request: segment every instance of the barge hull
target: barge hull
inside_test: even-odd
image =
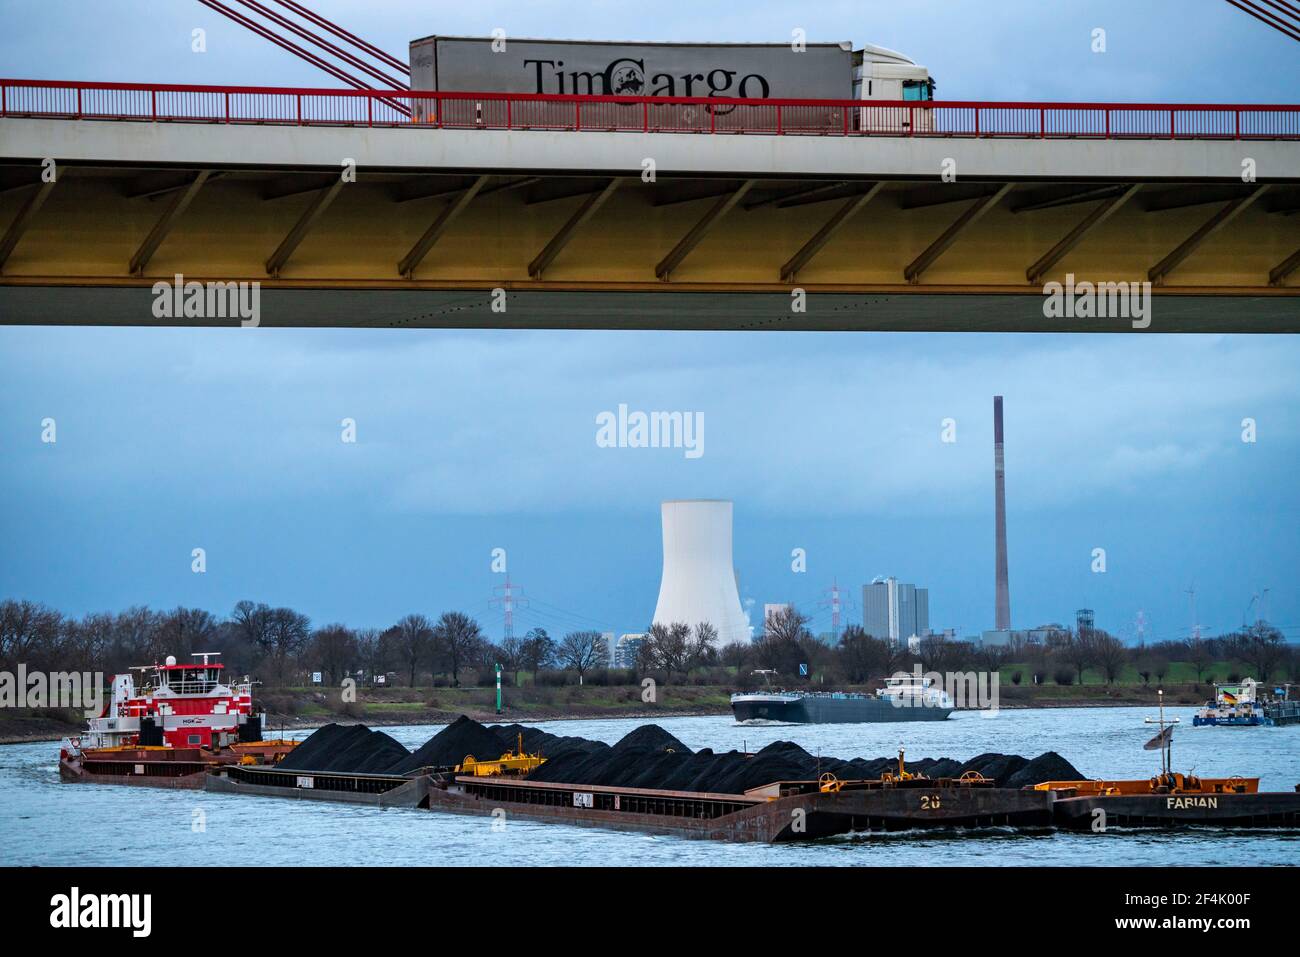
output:
[[[110,773],[97,773],[83,765],[61,760],[59,764],[60,777],[64,782],[106,784],[183,789],[203,789],[208,766],[200,763],[186,771],[183,766],[168,767],[168,775],[146,773],[140,774],[117,771]]]
[[[1053,810],[1058,827],[1074,830],[1091,830],[1114,826],[1140,828],[1209,825],[1219,827],[1244,828],[1300,827],[1300,793],[1265,792],[1238,794],[1161,794],[1069,797],[1057,799]]]
[[[513,817],[523,820],[566,824],[707,840],[725,840],[741,842],[766,841],[774,823],[764,820],[762,815],[751,815],[744,821],[734,819],[700,819],[631,812],[497,801],[489,798],[435,787],[429,793],[427,806],[430,810],[491,818],[493,812],[499,809],[504,812],[506,821]]]
[[[199,786],[212,793],[251,795],[278,798],[363,804],[372,806],[413,808],[425,806],[430,787],[430,776],[422,775],[412,778],[371,775],[328,775],[242,768],[228,768],[205,776]],[[299,785],[304,779],[313,782],[311,787]],[[316,787],[316,783],[338,785]]]
[[[828,837],[853,832],[881,832],[918,829],[1007,826],[1028,828],[1051,827],[1053,796],[1048,792],[952,786],[887,788],[794,794],[769,800],[751,795],[725,795],[641,789],[478,780],[461,777],[429,790],[429,809],[488,816],[499,809],[507,816],[707,839],[747,842],[790,842]]]

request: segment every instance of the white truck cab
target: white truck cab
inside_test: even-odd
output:
[[[865,45],[862,49],[854,52],[853,83],[853,99],[896,101],[928,101],[933,99],[935,83],[924,66],[918,65],[900,53],[879,46]]]
[[[867,45],[853,54],[853,96],[855,100],[928,103],[933,100],[935,83],[924,66],[918,65],[900,53],[881,47]],[[882,107],[860,110],[856,125],[859,130],[895,133],[934,131],[934,111],[929,108],[905,107]]]

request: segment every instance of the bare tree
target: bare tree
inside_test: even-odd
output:
[[[153,647],[153,634],[158,626],[159,615],[145,606],[134,606],[116,615],[114,623],[114,633],[111,670],[116,674],[132,666],[147,664],[148,649]]]
[[[1019,659],[1011,659],[1011,648],[995,645],[989,645],[980,647],[977,657],[982,667],[989,673],[998,672],[1003,665],[1009,661]]]
[[[357,651],[357,659],[365,681],[373,682],[376,676],[385,671],[382,653],[380,633],[375,629],[364,629],[356,633]]]
[[[749,642],[738,641],[725,644],[720,651],[720,659],[723,665],[736,669],[738,677],[743,677],[745,670],[749,665],[752,654],[752,648]]]
[[[875,675],[884,675],[889,673],[893,659],[888,642],[871,636],[860,625],[848,625],[842,633],[839,642],[840,661],[845,674],[850,682],[860,684],[867,682]]]
[[[708,665],[716,663],[718,655],[717,644],[719,637],[717,629],[710,622],[699,622],[695,627],[688,656],[688,667],[695,667]]]
[[[779,642],[796,642],[809,635],[807,625],[810,619],[791,605],[768,614],[765,621],[764,636]]]
[[[1093,632],[1092,639],[1093,655],[1108,684],[1113,684],[1119,678],[1128,659],[1127,649],[1120,640],[1106,632],[1098,630]]]
[[[297,658],[307,645],[311,633],[309,617],[287,608],[282,607],[271,609],[267,616],[267,642],[270,649],[273,671],[282,684],[288,677],[288,661]]]
[[[0,603],[0,661],[12,670],[20,663],[28,663],[44,648],[53,646],[57,641],[62,617],[60,613],[36,602],[7,600]]]
[[[113,615],[105,612],[88,614],[82,621],[83,656],[87,660],[104,667],[113,650],[116,636],[116,621]]]
[[[540,669],[549,667],[554,661],[556,652],[555,644],[544,628],[537,627],[530,630],[525,636],[521,650],[522,657],[521,666],[532,673],[535,681],[536,674]]]
[[[687,670],[692,648],[692,632],[689,625],[679,622],[669,624],[655,623],[647,630],[644,647],[648,646],[654,667],[661,668],[671,676],[674,671],[683,672]]]
[[[761,667],[775,670],[779,673],[792,674],[797,671],[797,665],[804,661],[806,643],[811,641],[811,636],[806,626],[809,619],[792,606],[768,614],[765,622],[764,633],[754,644],[755,655]]]
[[[1262,683],[1266,683],[1272,674],[1285,658],[1287,651],[1282,642],[1282,633],[1274,627],[1262,621],[1249,626],[1233,636],[1234,656],[1246,663],[1256,673],[1252,676]]]
[[[561,664],[576,671],[581,681],[585,672],[593,668],[599,659],[604,638],[601,633],[594,631],[579,631],[566,634],[557,645],[556,654]]]
[[[433,646],[437,654],[443,657],[451,673],[453,686],[459,687],[459,673],[462,667],[480,652],[485,640],[481,629],[477,622],[461,612],[447,612],[442,615],[433,629]]]
[[[512,684],[518,684],[518,674],[525,657],[525,640],[512,635],[504,640],[499,647],[500,663],[503,669],[512,674]]]
[[[939,671],[953,652],[945,635],[928,635],[921,638],[917,645],[916,657],[922,665],[924,671]]]
[[[173,655],[180,661],[186,661],[191,652],[212,651],[211,643],[215,638],[217,630],[217,621],[209,612],[199,609],[179,607],[171,611],[161,614],[150,637],[149,651],[154,660],[163,660],[166,656]]]
[[[433,627],[425,616],[417,614],[409,614],[381,636],[388,639],[387,647],[408,671],[408,685],[414,688],[417,667],[420,661],[428,652],[432,643]]]
[[[232,622],[245,641],[265,654],[270,654],[271,648],[269,638],[269,618],[271,610],[265,603],[257,603],[247,600],[241,600],[236,604],[231,616]]]
[[[1069,641],[1058,648],[1058,655],[1076,671],[1079,684],[1083,685],[1083,672],[1095,661],[1095,650],[1093,642],[1085,635],[1071,635]]]
[[[313,633],[311,643],[311,654],[328,677],[329,683],[337,685],[352,668],[359,656],[359,649],[356,633],[342,624],[334,623],[319,629]]]
[[[1196,672],[1198,685],[1203,681],[1205,673],[1214,662],[1214,656],[1208,643],[1197,638],[1188,641],[1186,645],[1186,658],[1192,665]]]

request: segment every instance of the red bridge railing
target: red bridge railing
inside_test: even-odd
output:
[[[74,82],[0,79],[0,116],[15,117],[314,126],[404,127],[463,129],[608,131],[723,134],[1143,139],[1300,139],[1300,105],[1164,104],[1118,103],[810,100],[553,95],[500,93],[390,91]]]

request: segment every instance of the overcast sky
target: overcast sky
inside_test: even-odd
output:
[[[860,585],[882,573],[931,587],[932,624],[973,633],[993,623],[991,395],[1006,394],[1012,613],[1017,628],[1068,619],[1081,604],[1096,608],[1100,624],[1131,639],[1140,609],[1154,638],[1186,636],[1194,586],[1200,621],[1212,631],[1239,626],[1253,595],[1267,587],[1270,617],[1300,638],[1300,536],[1295,494],[1300,445],[1296,339],[1263,337],[571,333],[0,328],[0,595],[41,599],[75,614],[142,603],[199,605],[222,613],[241,597],[297,606],[317,620],[383,627],[409,611],[469,610],[499,636],[490,550],[506,547],[512,576],[532,599],[518,626],[640,631],[653,613],[660,567],[658,501],[690,496],[734,498],[741,597],[755,602],[794,601],[830,627],[819,601],[835,579],[846,592],[846,620],[860,619]],[[365,3],[313,0],[311,6],[400,56],[408,40],[431,33],[662,40],[784,40],[799,26],[814,40],[869,42],[898,49],[931,68],[944,99],[1297,102],[1300,66],[1296,44],[1221,1],[1109,2],[915,0],[905,3]],[[10,77],[330,86],[333,81],[191,0],[0,0],[0,60]],[[703,413],[705,453],[597,448],[595,415],[618,406]],[[357,444],[340,442],[342,418],[357,419]],[[207,550],[207,574],[190,573],[192,548]],[[56,419],[58,443],[40,443],[40,421]],[[807,549],[808,572],[791,573],[790,550]],[[208,53],[190,52],[193,28],[208,30]],[[1258,420],[1258,442],[1240,441],[1242,418]],[[957,442],[940,442],[941,419],[957,419]],[[1107,573],[1090,572],[1093,548],[1106,548]],[[1090,52],[1095,27],[1106,29],[1107,53]]]
[[[206,330],[0,327],[0,442],[7,468],[0,475],[0,593],[41,599],[71,612],[186,603],[224,612],[242,597],[294,605],[316,618],[382,627],[408,612],[463,608],[499,632],[502,618],[492,605],[491,549],[506,548],[510,573],[535,600],[518,621],[560,630],[589,623],[608,631],[640,630],[652,615],[660,576],[659,501],[679,497],[734,498],[736,559],[743,599],[796,602],[830,626],[818,603],[834,580],[848,590],[846,620],[860,619],[860,586],[881,573],[931,587],[932,624],[972,632],[991,626],[993,599],[991,396],[1005,394],[1012,610],[1017,627],[1071,618],[1077,606],[1095,607],[1100,624],[1131,638],[1141,609],[1151,638],[1186,635],[1194,586],[1201,623],[1215,630],[1239,626],[1254,593],[1268,587],[1271,618],[1292,628],[1300,619],[1294,570],[1300,565],[1295,464],[1300,458],[1300,339],[1262,336],[549,332],[376,330]],[[691,460],[679,449],[600,448],[595,417],[624,403],[636,409],[698,412],[704,419],[704,455]],[[207,573],[189,570],[194,547],[207,550]],[[42,419],[57,422],[57,444],[40,442]],[[791,572],[793,548],[807,550],[808,572]],[[1091,572],[1093,548],[1106,549],[1106,573]],[[344,417],[357,422],[356,444],[340,439]],[[1246,417],[1257,421],[1257,442],[1240,441]],[[942,442],[943,419],[956,420],[956,443]]]
[[[894,0],[818,0],[811,2],[665,0],[644,4],[606,0],[435,2],[427,0],[312,0],[307,6],[405,60],[408,41],[432,34],[485,36],[498,27],[515,37],[721,41],[788,41],[794,28],[805,29],[808,40],[866,42],[899,50],[930,69],[942,99],[1234,102],[1295,102],[1300,72],[1295,42],[1221,0]],[[113,81],[334,86],[336,81],[193,0],[0,0],[0,58],[8,76]],[[207,30],[207,53],[191,53],[191,31]],[[1092,31],[1106,30],[1106,53],[1092,53]]]

